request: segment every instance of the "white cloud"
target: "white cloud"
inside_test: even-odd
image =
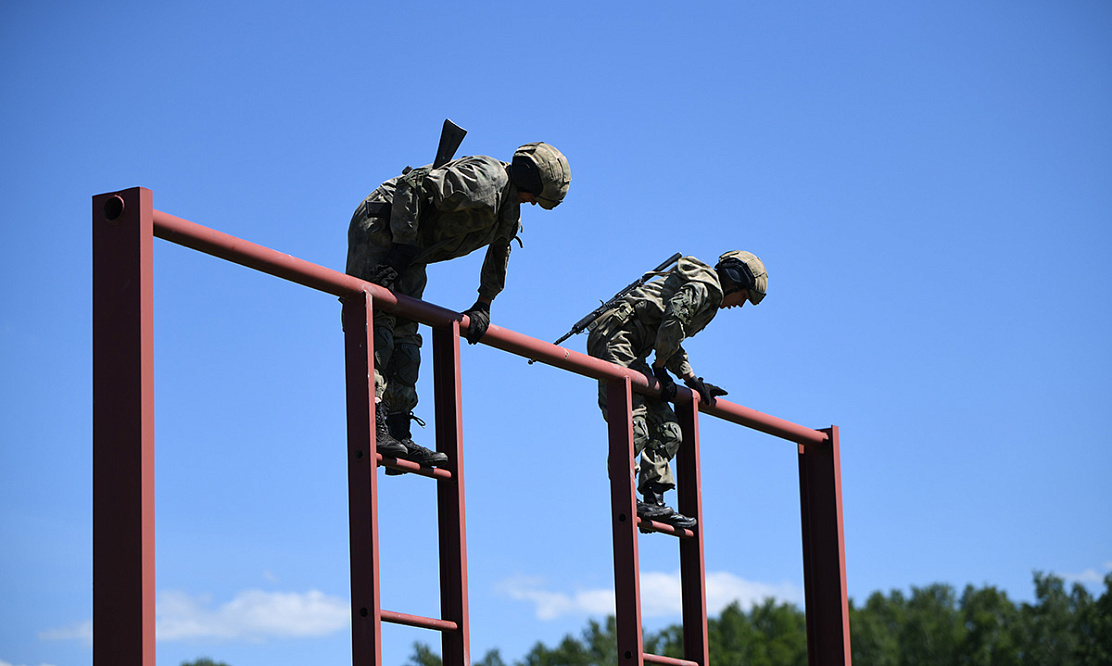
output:
[[[38,632],[38,638],[41,640],[54,641],[77,640],[87,645],[92,645],[92,621],[85,621],[70,626],[50,629]],[[1,661],[0,666],[5,666]]]
[[[0,666],[17,666],[3,660],[0,660]],[[44,663],[39,665],[40,666],[52,666]],[[20,665],[18,666],[22,666],[24,665]]]
[[[603,615],[614,614],[615,596],[612,587],[561,592],[546,589],[545,580],[538,578],[519,577],[502,581],[498,588],[511,598],[533,603],[537,619],[548,620],[571,614]],[[802,589],[789,583],[773,585],[745,580],[727,572],[711,572],[706,575],[707,612],[712,615],[720,613],[726,606],[737,600],[745,609],[770,597],[782,601],[801,603],[803,598]],[[642,572],[640,578],[642,616],[647,618],[672,616],[681,614],[681,586],[679,572],[672,573],[656,572]]]
[[[156,632],[158,640],[168,641],[201,638],[260,641],[269,638],[297,638],[322,636],[346,629],[350,622],[350,605],[346,600],[328,596],[317,590],[301,593],[266,592],[258,590],[249,590],[241,592],[229,602],[213,608],[211,595],[195,596],[185,592],[172,590],[159,593],[156,605]]]
[[[1105,576],[1109,571],[1112,571],[1112,561],[1107,561],[1103,563],[1104,572],[1101,572],[1094,568],[1090,568],[1078,573],[1065,573],[1059,574],[1061,578],[1068,582],[1075,582],[1084,585],[1098,585],[1102,584]]]
[[[544,581],[539,578],[519,577],[502,581],[497,588],[514,599],[530,602],[534,604],[537,618],[543,620],[549,620],[570,614],[612,614],[614,607],[614,592],[608,589],[581,590],[570,594],[549,591],[542,589]]]
[[[322,636],[347,629],[350,624],[350,606],[348,601],[313,590],[303,593],[266,592],[257,590],[242,591],[225,604],[214,607],[211,595],[193,595],[182,591],[168,590],[158,594],[156,600],[156,639],[163,641],[202,639],[261,641],[271,638],[301,638]],[[80,640],[91,644],[93,634],[92,621],[76,625],[42,631],[38,635],[41,640]],[[12,666],[1,661],[0,666]]]

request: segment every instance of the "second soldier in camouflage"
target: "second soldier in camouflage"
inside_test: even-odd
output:
[[[714,268],[691,256],[681,257],[665,279],[646,283],[625,296],[596,322],[588,337],[587,350],[591,356],[637,370],[661,383],[663,396],[659,399],[633,393],[633,426],[635,457],[640,456],[638,488],[645,500],[638,502],[638,516],[665,521],[679,527],[694,527],[695,519],[681,514],[666,505],[662,495],[676,486],[670,463],[682,442],[682,433],[676,415],[668,403],[676,397],[676,385],[669,372],[678,376],[693,390],[699,393],[701,401],[713,404],[716,396],[727,393],[696,376],[682,345],[683,341],[704,329],[721,309],[742,306],[747,300],[755,305],[763,299],[767,289],[768,276],[762,261],[750,252],[733,251],[723,254]],[[605,419],[607,413],[605,381],[599,384],[599,403]]]

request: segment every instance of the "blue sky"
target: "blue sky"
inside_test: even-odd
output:
[[[724,312],[687,347],[696,370],[746,406],[813,427],[840,426],[848,587],[851,597],[937,582],[999,586],[1015,599],[1031,600],[1033,570],[1052,572],[1097,589],[1112,566],[1112,442],[1108,430],[1112,224],[1112,9],[1104,2],[764,3],[562,3],[553,6],[341,3],[65,3],[48,0],[0,7],[0,143],[4,148],[0,331],[0,666],[79,666],[91,663],[91,196],[137,185],[152,188],[156,209],[340,270],[351,211],[380,181],[431,159],[445,116],[470,130],[460,152],[509,158],[517,144],[544,139],[567,153],[574,177],[568,199],[557,211],[524,210],[524,247],[513,252],[507,289],[493,305],[493,322],[542,339],[554,339],[609,294],[676,251],[711,260],[727,249],[753,250],[770,268],[769,297],[759,306]],[[350,659],[342,351],[336,299],[160,241],[155,250],[158,661],[167,665],[207,655],[234,665],[343,663]],[[610,613],[612,588],[605,436],[592,381],[483,347],[464,346],[463,361],[472,655],[497,647],[508,661]],[[795,450],[785,442],[705,418],[701,420],[706,558],[711,609],[770,596],[803,603]],[[427,479],[405,477],[380,483],[384,608],[415,614],[437,613],[434,490]],[[675,544],[661,537],[641,539],[646,624],[651,630],[679,621]],[[473,302],[482,256],[432,266],[426,300],[461,311]],[[415,640],[438,644],[433,632],[390,626],[386,663],[403,663]],[[420,414],[431,418],[431,374],[424,374]]]

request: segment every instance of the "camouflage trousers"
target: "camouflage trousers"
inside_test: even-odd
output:
[[[376,309],[374,316],[374,364],[376,400],[381,400],[389,414],[411,412],[419,402],[416,387],[419,374],[421,339],[416,322]],[[372,268],[386,259],[392,244],[387,221],[383,219],[365,218],[362,204],[353,217],[349,233],[347,273],[366,280]],[[391,290],[395,293],[421,299],[427,282],[426,265],[422,263],[411,264],[399,277]]]
[[[639,457],[638,472],[638,489],[643,495],[653,483],[665,489],[675,488],[675,479],[669,464],[678,451],[682,441],[682,432],[677,417],[667,402],[636,393],[632,394],[632,426],[634,438],[634,457]],[[649,334],[635,319],[624,322],[615,317],[608,316],[588,335],[587,350],[589,355],[635,370],[652,379],[652,371],[645,359],[651,351],[655,334],[648,340]],[[599,403],[604,419],[608,417],[606,381],[599,381]]]

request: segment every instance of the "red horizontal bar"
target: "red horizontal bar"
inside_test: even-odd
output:
[[[646,663],[661,664],[668,666],[699,666],[698,662],[645,653],[643,655],[643,660]]]
[[[380,615],[382,620],[388,622],[421,628],[443,631],[458,631],[458,624],[452,621],[423,617],[384,610],[380,610]]]
[[[469,323],[467,316],[420,300],[394,294],[388,290],[360,279],[197,224],[154,209],[154,236],[342,298],[361,296],[365,292],[371,295],[375,306],[433,327],[445,327],[457,320],[464,329]],[[659,396],[659,384],[638,372],[492,324],[482,339],[484,344],[556,367],[599,380],[622,380],[628,376],[634,391],[653,396]],[[716,406],[700,405],[704,412],[777,437],[801,444],[820,444],[828,440],[825,433],[719,399]],[[678,387],[681,402],[693,399],[693,395],[686,387]]]
[[[681,538],[694,538],[696,533],[691,529],[685,528],[681,528],[663,522],[637,517],[637,526],[643,532],[659,532],[668,533]]]
[[[376,453],[376,461],[378,465],[424,476],[431,478],[452,479],[452,473],[448,470],[440,468],[424,467],[412,461],[390,457],[384,457],[381,453]]]

